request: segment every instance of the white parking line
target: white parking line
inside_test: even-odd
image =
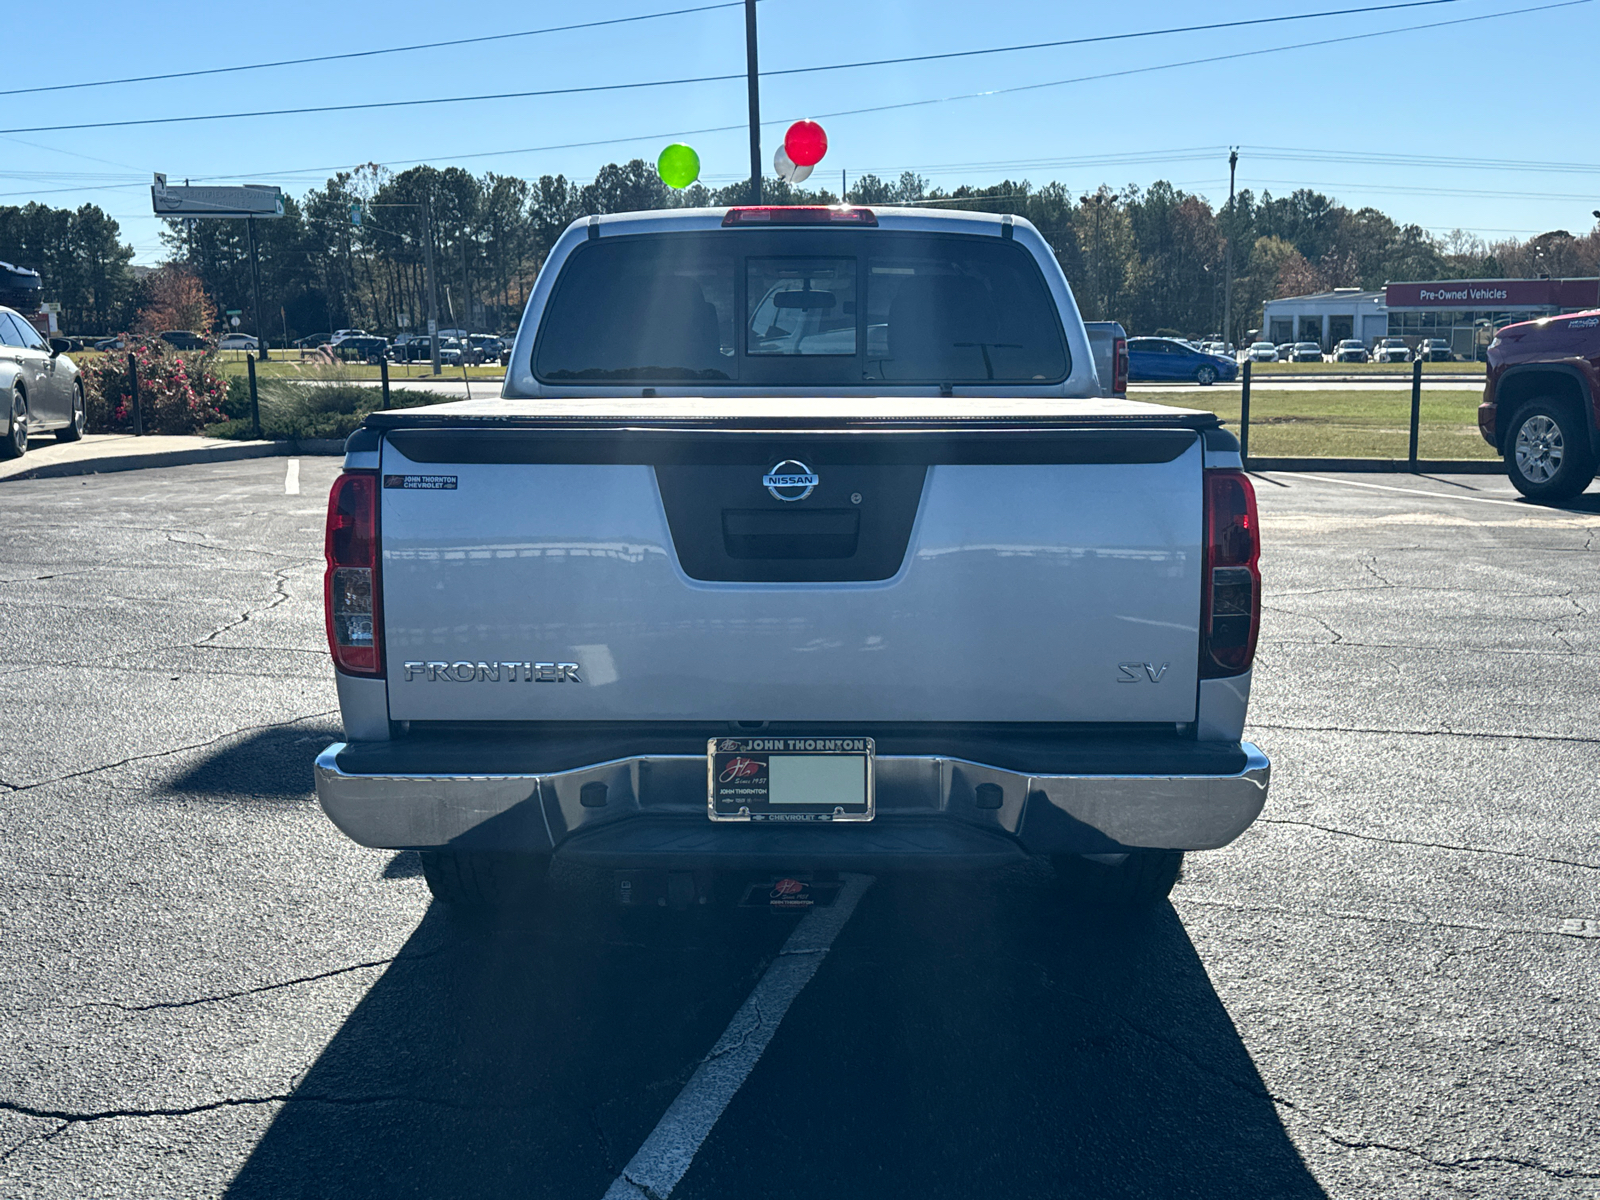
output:
[[[1352,480],[1336,479],[1306,474],[1297,477],[1332,484],[1422,496],[1437,499],[1466,501],[1510,506],[1533,512],[1548,511],[1541,506],[1524,501],[1503,500],[1484,497],[1465,496],[1449,493],[1366,483]]]
[[[811,909],[801,921],[723,1033],[646,1140],[606,1192],[603,1200],[664,1200],[680,1182],[707,1136],[762,1054],[794,999],[815,973],[872,880],[871,876],[847,875],[832,907]]]
[[[300,495],[300,460],[296,458],[289,458],[287,464],[285,483],[285,495]]]

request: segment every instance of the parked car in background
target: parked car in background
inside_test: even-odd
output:
[[[1128,342],[1129,364],[1129,379],[1133,381],[1169,381],[1190,380],[1207,387],[1218,380],[1231,381],[1238,375],[1238,364],[1225,354],[1196,352],[1177,338],[1133,338]]]
[[[468,340],[470,344],[480,352],[483,356],[480,361],[485,362],[497,358],[504,346],[503,339],[493,335],[475,334],[469,336]]]
[[[1600,398],[1600,309],[1509,325],[1499,331],[1487,348],[1487,372],[1479,416],[1480,433],[1505,459],[1510,480],[1520,493],[1538,501],[1559,502],[1580,495],[1595,477],[1600,435],[1597,408]]]
[[[54,430],[58,441],[75,441],[82,437],[86,422],[84,394],[77,366],[66,354],[67,339],[53,338],[47,342],[24,316],[12,308],[0,307],[0,423],[0,458],[14,458],[26,452],[32,434]]]
[[[368,336],[366,331],[361,329],[340,329],[334,331],[329,341],[338,341],[343,338],[350,337],[361,337]]]
[[[1453,361],[1453,355],[1448,341],[1436,338],[1422,340],[1418,347],[1416,357],[1424,362]]]
[[[1386,363],[1407,363],[1412,361],[1412,351],[1402,337],[1387,337],[1379,340],[1375,345],[1372,356],[1373,362]]]
[[[113,351],[119,351],[125,349],[126,345],[123,338],[119,336],[98,340],[93,345],[93,349],[100,352]]]
[[[1358,339],[1346,339],[1337,343],[1333,352],[1333,362],[1348,362],[1366,363],[1370,357],[1365,347]]]
[[[298,339],[292,344],[299,349],[311,349],[328,343],[332,341],[331,335],[324,333],[314,333]]]
[[[329,346],[329,350],[337,356],[347,361],[360,361],[376,364],[384,357],[388,349],[387,339],[378,336],[366,335],[353,335],[335,339]]]
[[[401,335],[390,347],[388,354],[391,361],[407,363],[431,359],[431,351],[430,338],[426,335]]]
[[[169,330],[158,334],[160,340],[165,341],[175,349],[189,351],[206,349],[207,341],[189,330]]]
[[[259,349],[259,343],[257,338],[251,335],[236,333],[230,333],[222,338],[217,345],[219,350],[237,350],[254,351]]]
[[[1298,342],[1292,347],[1289,362],[1302,363],[1308,362],[1317,363],[1323,362],[1323,355],[1320,345],[1315,342]]]
[[[1293,343],[1280,343],[1275,348],[1278,361],[1288,362],[1293,351]]]
[[[481,347],[471,342],[452,337],[441,339],[440,359],[442,363],[454,366],[465,365],[480,365],[487,361],[489,357]]]
[[[1274,362],[1278,361],[1276,349],[1272,343],[1263,341],[1253,343],[1245,350],[1245,358],[1252,362]]]

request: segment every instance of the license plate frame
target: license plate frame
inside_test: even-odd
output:
[[[712,738],[707,743],[708,816],[711,821],[754,823],[865,823],[875,819],[875,741],[866,737],[815,737],[763,736]]]

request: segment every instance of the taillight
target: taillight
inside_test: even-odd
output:
[[[1118,396],[1126,394],[1128,384],[1129,368],[1129,359],[1126,339],[1119,337],[1114,339],[1114,365],[1113,394]]]
[[[1201,626],[1201,678],[1238,675],[1251,668],[1260,625],[1259,525],[1255,495],[1250,479],[1240,470],[1215,469],[1204,472],[1204,503],[1205,552]]]
[[[755,224],[766,225],[836,224],[877,227],[877,215],[869,208],[844,205],[830,206],[746,206],[729,208],[721,222],[724,227]]]
[[[376,474],[347,472],[338,476],[330,493],[325,536],[325,609],[329,645],[336,667],[350,674],[382,675],[381,602]]]

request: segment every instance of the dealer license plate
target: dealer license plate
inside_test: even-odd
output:
[[[714,821],[767,821],[786,822],[871,821],[874,816],[874,740],[862,737],[755,737],[712,739],[708,744],[708,816]]]

